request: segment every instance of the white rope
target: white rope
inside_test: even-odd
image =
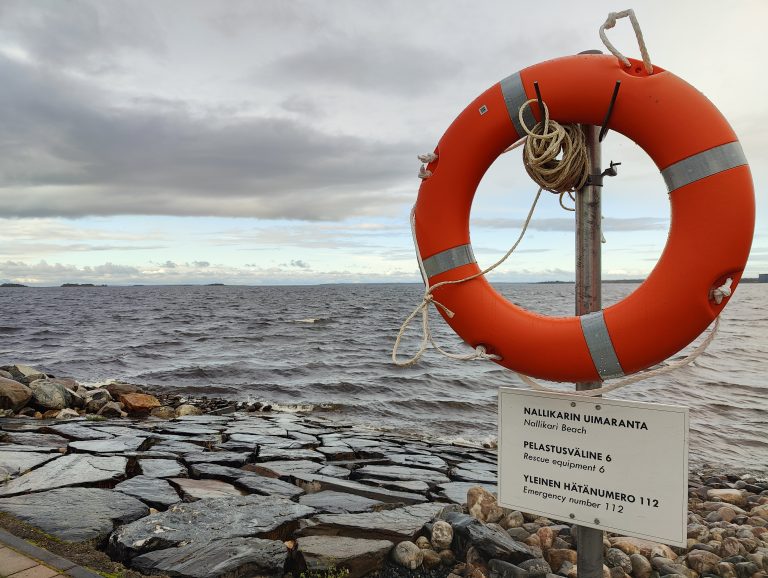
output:
[[[671,362],[656,368],[635,374],[595,389],[579,391],[566,391],[547,387],[528,376],[518,373],[518,377],[527,385],[536,390],[555,393],[567,393],[573,395],[579,395],[587,397],[598,396],[635,383],[654,377],[666,374],[688,365],[701,355],[713,341],[719,328],[719,317],[717,317],[709,334],[689,355],[680,360]]]
[[[722,285],[714,290],[713,289],[712,298],[718,306],[722,303],[723,299],[730,296],[732,292],[732,286],[733,278],[727,278],[723,285]]]
[[[530,222],[542,191],[541,187],[537,192],[517,240],[503,257],[487,268],[473,275],[459,280],[445,281],[430,286],[417,243],[415,225],[415,205],[411,212],[411,229],[420,271],[425,283],[425,291],[422,301],[406,319],[401,326],[396,338],[392,353],[392,360],[394,364],[403,367],[411,366],[418,362],[431,344],[441,354],[452,359],[464,361],[479,359],[501,360],[500,355],[488,354],[484,345],[478,345],[472,353],[465,355],[452,354],[444,350],[434,341],[429,324],[429,305],[433,304],[443,310],[450,319],[455,313],[433,298],[433,292],[443,286],[466,282],[486,274],[502,264],[516,249],[523,238]],[[421,312],[422,326],[422,337],[419,349],[413,356],[405,361],[398,361],[397,354],[401,340],[412,320]]]
[[[604,23],[599,30],[600,37],[607,49],[626,67],[632,66],[628,58],[621,53],[608,39],[605,30],[612,28],[616,25],[618,19],[626,17],[630,19],[640,50],[645,69],[648,75],[653,74],[653,66],[651,62],[639,23],[632,8],[618,12],[611,12]]]

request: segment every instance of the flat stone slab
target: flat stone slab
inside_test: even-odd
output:
[[[264,446],[260,446],[258,453],[257,462],[290,460],[294,461],[298,460],[317,461],[321,462],[325,461],[326,456],[319,452],[309,449],[288,449]]]
[[[451,478],[456,481],[462,481],[481,482],[489,484],[497,484],[497,476],[495,472],[487,470],[458,468],[453,468],[450,472]]]
[[[179,491],[186,501],[205,499],[245,495],[243,491],[238,489],[231,484],[218,480],[208,479],[202,480],[198,480],[187,478],[170,478],[168,481],[178,488]]]
[[[139,465],[141,472],[144,476],[159,478],[182,477],[187,477],[187,468],[183,465],[175,460],[167,459],[139,459]]]
[[[308,536],[298,539],[298,550],[310,572],[321,572],[335,568],[349,568],[349,578],[359,578],[379,568],[394,545],[390,540],[372,540],[333,536]]]
[[[451,482],[446,484],[441,484],[438,488],[439,492],[438,495],[456,504],[462,505],[466,503],[468,490],[473,487],[479,486],[487,490],[492,493],[497,493],[497,488],[495,485],[473,482]]]
[[[78,422],[59,425],[53,425],[46,428],[52,432],[70,439],[77,440],[89,440],[106,439],[114,437],[113,434],[102,431],[83,425],[83,422]]]
[[[254,576],[274,578],[283,578],[285,571],[285,564],[289,553],[283,542],[249,537],[236,537],[227,539],[215,540],[202,546],[195,544],[182,547],[164,549],[148,553],[134,558],[131,563],[131,567],[144,573],[155,573],[160,572],[175,576],[194,578],[207,578],[216,576],[239,577]]]
[[[353,481],[315,474],[293,476],[301,487],[308,488],[312,491],[331,490],[350,493],[387,503],[393,503],[414,504],[426,502],[426,497],[415,493],[395,491],[380,487],[376,487]]]
[[[163,510],[175,503],[181,501],[181,498],[170,483],[164,479],[157,478],[140,475],[124,481],[116,485],[114,490],[134,497],[154,508]]]
[[[26,452],[4,451],[0,448],[0,479],[4,479],[16,476],[59,457],[59,454]]]
[[[324,464],[306,460],[281,460],[279,461],[273,461],[263,462],[256,464],[249,464],[248,469],[262,475],[286,478],[297,475],[312,474],[323,468]]]
[[[353,494],[326,490],[318,492],[307,494],[303,496],[299,499],[299,503],[315,508],[318,512],[325,513],[352,513],[369,512],[384,505],[382,502]]]
[[[231,452],[225,451],[217,452],[213,451],[209,452],[201,451],[185,453],[182,459],[189,465],[199,463],[213,463],[222,465],[239,467],[247,463],[255,457],[252,452]]]
[[[50,453],[61,454],[57,448],[42,446],[11,444],[0,444],[0,451],[21,452]]]
[[[229,436],[233,434],[246,434],[272,436],[283,437],[283,438],[287,437],[287,430],[269,423],[262,424],[244,421],[230,426],[224,432],[225,435]]]
[[[317,472],[319,474],[325,476],[347,479],[350,475],[351,471],[347,468],[334,465],[327,465]]]
[[[100,440],[74,441],[69,443],[69,448],[76,452],[83,452],[101,454],[119,454],[132,451],[137,451],[147,439],[146,437],[136,437],[121,436]]]
[[[0,436],[0,440],[7,443],[26,445],[44,448],[66,448],[70,440],[59,435],[55,434],[32,433],[23,431],[21,432],[8,432]]]
[[[409,492],[426,493],[430,487],[426,482],[415,480],[384,480],[369,478],[365,478],[358,480],[361,483],[372,485],[396,491]]]
[[[70,486],[74,486],[116,480],[124,477],[128,459],[120,456],[103,457],[84,454],[72,454],[63,456],[51,461],[32,471],[12,480],[0,487],[0,495],[13,495],[23,493],[41,491]]]
[[[406,541],[413,541],[422,527],[440,512],[446,504],[434,503],[425,503],[376,512],[353,514],[323,514],[316,516],[311,519],[314,525],[310,525],[300,531],[300,536],[319,535],[328,535],[387,540],[395,542]]]
[[[179,455],[200,452],[201,446],[190,442],[171,440],[173,439],[161,439],[160,441],[154,444],[151,448],[151,450],[161,452],[167,452]]]
[[[450,479],[442,473],[433,470],[414,468],[399,466],[375,465],[367,465],[355,471],[355,474],[361,477],[366,477],[395,480],[414,480],[423,481],[430,484],[442,484],[449,483]]]
[[[250,495],[200,500],[195,502],[174,504],[165,512],[156,513],[121,527],[114,532],[109,540],[108,553],[116,559],[128,560],[152,551],[174,548],[181,545],[202,548],[214,541],[240,537],[255,537],[273,539],[287,539],[298,525],[298,520],[314,513],[314,509],[280,498]]]
[[[222,428],[208,426],[208,425],[190,423],[173,422],[164,424],[155,429],[159,432],[165,432],[178,435],[195,436],[219,436]]]
[[[104,539],[112,532],[115,526],[132,522],[149,514],[149,508],[139,500],[121,493],[97,488],[66,488],[26,495],[0,499],[0,511],[9,513],[63,540],[78,542],[94,539]]]
[[[405,453],[400,454],[392,454],[388,456],[389,461],[397,465],[438,470],[444,473],[448,471],[448,464],[440,457],[432,455],[428,455]]]
[[[246,489],[248,492],[263,495],[274,495],[287,498],[292,498],[305,493],[302,489],[294,485],[276,478],[272,478],[259,475],[251,471],[212,464],[195,464],[190,467],[190,471],[195,477],[217,479],[225,481]]]

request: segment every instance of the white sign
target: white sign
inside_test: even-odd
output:
[[[502,506],[612,532],[679,546],[686,546],[688,447],[688,408],[505,388],[499,388],[499,502]]]

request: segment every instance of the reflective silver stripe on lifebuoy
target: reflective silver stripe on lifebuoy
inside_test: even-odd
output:
[[[602,379],[623,376],[624,372],[618,359],[607,329],[602,310],[580,316],[582,330],[593,362]]]
[[[500,82],[503,95],[510,118],[518,134],[518,138],[522,138],[526,134],[519,120],[519,109],[528,99],[525,92],[519,72],[505,78]],[[523,112],[524,120],[530,129],[537,123],[529,106]]]
[[[464,244],[438,253],[424,260],[423,263],[424,269],[428,278],[435,276],[460,266],[476,262],[476,260],[470,244]]]
[[[670,193],[676,189],[726,170],[748,164],[739,141],[729,143],[712,148],[677,162],[661,171]]]

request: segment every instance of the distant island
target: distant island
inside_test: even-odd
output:
[[[210,284],[206,284],[206,286],[225,286],[225,284],[223,283],[208,283]]]
[[[29,286],[21,284],[15,283],[2,283],[1,285],[0,283],[0,287],[27,287]]]
[[[100,285],[96,285],[92,283],[65,283],[60,286],[63,287],[105,287],[108,285],[104,284]]]

